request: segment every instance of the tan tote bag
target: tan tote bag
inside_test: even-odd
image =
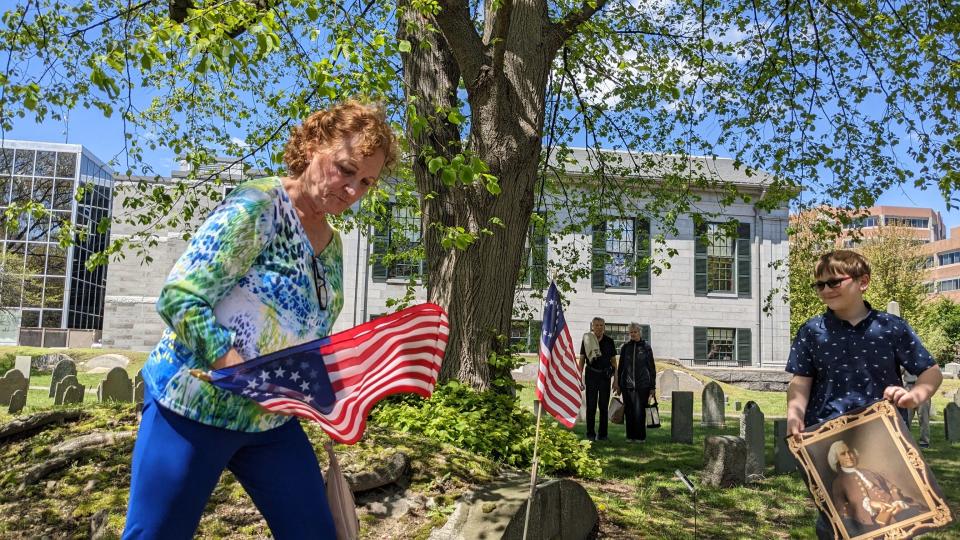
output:
[[[329,460],[329,466],[325,477],[326,487],[326,494],[336,529],[336,540],[357,540],[359,536],[359,520],[357,516],[355,500],[334,452],[332,441],[328,441],[324,444]]]

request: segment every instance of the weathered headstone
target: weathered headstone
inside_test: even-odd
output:
[[[745,407],[740,420],[740,435],[745,441],[747,451],[745,469],[746,480],[753,481],[760,480],[764,476],[765,464],[765,430],[764,415],[759,406],[753,401],[748,401]]]
[[[788,443],[786,439],[787,435],[787,419],[776,419],[774,422],[774,474],[787,474],[795,471],[797,467],[795,458],[789,449]]]
[[[680,443],[693,444],[693,392],[674,391],[672,395],[671,404],[671,441]]]
[[[741,401],[735,401],[734,405],[735,407],[735,411],[741,411],[743,407],[743,405]]]
[[[0,406],[8,406],[13,393],[19,390],[26,392],[29,387],[28,380],[18,369],[11,369],[2,377],[0,377]]]
[[[66,358],[59,361],[53,369],[51,379],[51,384],[48,397],[55,397],[56,390],[59,383],[66,377],[71,375],[76,376],[77,372],[75,363],[70,358]]]
[[[725,426],[725,408],[724,393],[720,385],[712,381],[705,386],[702,395],[702,426],[710,428],[721,428]]]
[[[660,380],[658,384],[661,399],[670,399],[673,393],[674,392],[679,390],[679,379],[676,371],[672,370],[664,370],[660,376]]]
[[[15,356],[15,369],[19,370],[29,382],[30,377],[31,373],[31,358],[28,356]]]
[[[106,378],[98,385],[97,394],[98,401],[103,402],[110,400],[122,402],[133,402],[133,384],[124,368],[118,367],[114,367],[108,372]]]
[[[69,403],[82,403],[85,387],[78,382],[76,375],[68,375],[60,380],[55,389],[54,402],[55,405],[61,405]],[[76,389],[79,389],[79,396],[76,395]],[[70,392],[68,396],[68,391]]]
[[[26,396],[27,392],[24,390],[18,390],[13,393],[10,400],[8,410],[9,414],[17,414],[22,411],[26,403]]]
[[[68,385],[62,393],[61,405],[72,404],[78,404],[82,403],[85,392],[85,386],[77,384],[75,385]]]
[[[705,466],[701,478],[702,483],[708,485],[716,487],[730,487],[745,484],[746,443],[743,438],[734,436],[709,436],[705,438],[704,459]]]
[[[960,378],[960,363],[950,362],[945,365],[943,371],[944,375],[950,375],[950,378]]]
[[[955,403],[948,403],[944,410],[945,439],[949,442],[960,442],[960,407]]]
[[[138,414],[142,412],[144,400],[144,394],[145,388],[141,369],[137,373],[134,379],[134,402],[136,405],[136,409]]]
[[[56,365],[65,360],[73,361],[73,359],[66,355],[61,353],[53,353],[49,354],[33,357],[31,361],[31,371],[34,373],[41,373],[46,374],[52,372]]]

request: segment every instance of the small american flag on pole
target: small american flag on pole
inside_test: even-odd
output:
[[[544,307],[539,354],[540,362],[536,393],[537,399],[541,401],[542,407],[568,428],[573,428],[581,403],[580,380],[578,372],[574,347],[563,313],[559,294],[553,281],[549,288]]]
[[[331,438],[345,444],[353,444],[362,437],[368,412],[382,398],[395,393],[412,392],[428,398],[432,394],[448,338],[449,326],[445,311],[435,304],[427,303],[411,307],[330,336],[276,352],[201,376],[216,386],[252,399],[273,412],[291,414],[317,422]]]

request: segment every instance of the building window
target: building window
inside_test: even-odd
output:
[[[647,220],[634,218],[613,218],[593,226],[592,286],[596,290],[618,290],[645,293],[650,293],[650,268],[648,262],[650,251],[650,225]]]
[[[735,237],[730,235],[728,226],[720,223],[706,223],[698,228],[695,240],[695,294],[701,296],[713,293],[732,293],[744,298],[751,297],[751,232],[749,223],[738,223]]]
[[[373,268],[372,277],[374,281],[384,281],[390,279],[401,279],[420,278],[423,274],[422,230],[419,210],[405,206],[390,204],[390,219],[382,222],[375,228],[373,243]]]
[[[535,214],[531,219],[531,223],[525,240],[524,249],[525,256],[523,265],[520,270],[519,283],[521,287],[540,289],[546,288],[548,284],[547,278],[548,244],[548,228],[544,214]]]
[[[541,334],[541,321],[535,320],[512,320],[509,342],[511,348],[520,352],[533,353],[538,353]]]
[[[955,279],[942,280],[937,282],[936,288],[938,292],[947,292],[951,291],[960,290],[960,278],[953,278]]]
[[[618,353],[621,347],[630,340],[629,333],[629,325],[624,323],[605,323],[605,335],[609,336],[615,342]],[[641,336],[649,345],[651,337],[649,325],[641,325]]]
[[[876,227],[879,222],[877,216],[866,216],[864,217],[858,218],[851,221],[852,222],[848,224],[843,228],[850,229],[859,228]]]
[[[746,328],[710,327],[694,327],[694,362],[700,364],[723,366],[743,366],[752,364],[752,331]]]
[[[934,282],[925,282],[924,281],[923,286],[924,289],[927,294],[932,294],[936,292],[936,286]]]
[[[939,266],[941,266],[960,263],[960,251],[953,251],[949,252],[938,254]]]
[[[925,229],[929,228],[929,218],[915,218],[895,216],[886,216],[884,219],[884,224],[888,226],[893,226]]]

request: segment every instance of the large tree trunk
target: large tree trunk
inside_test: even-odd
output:
[[[415,154],[414,171],[420,193],[438,193],[436,197],[425,199],[422,205],[425,235],[429,299],[448,309],[451,328],[440,380],[455,379],[482,390],[490,387],[489,354],[506,349],[517,281],[533,204],[541,146],[546,85],[552,53],[544,46],[542,34],[546,18],[543,4],[531,2],[512,5],[511,22],[504,41],[507,62],[496,62],[493,47],[484,47],[478,60],[482,69],[463,69],[455,56],[457,44],[448,43],[440,33],[424,33],[427,21],[411,9],[401,10],[400,37],[413,43],[413,52],[404,55],[404,76],[408,94],[421,117],[432,116],[429,127],[417,135],[407,130]],[[427,169],[422,150],[430,148],[434,155],[449,156],[461,151],[461,133],[441,115],[435,117],[436,106],[457,108],[456,91],[462,72],[471,110],[471,128],[467,148],[489,164],[491,174],[499,177],[502,193],[494,197],[480,184],[447,187]],[[430,223],[462,227],[473,234],[486,227],[494,231],[494,236],[483,235],[466,250],[442,249],[438,232]],[[493,226],[491,217],[503,221],[505,228]],[[430,47],[418,46],[427,41]]]

